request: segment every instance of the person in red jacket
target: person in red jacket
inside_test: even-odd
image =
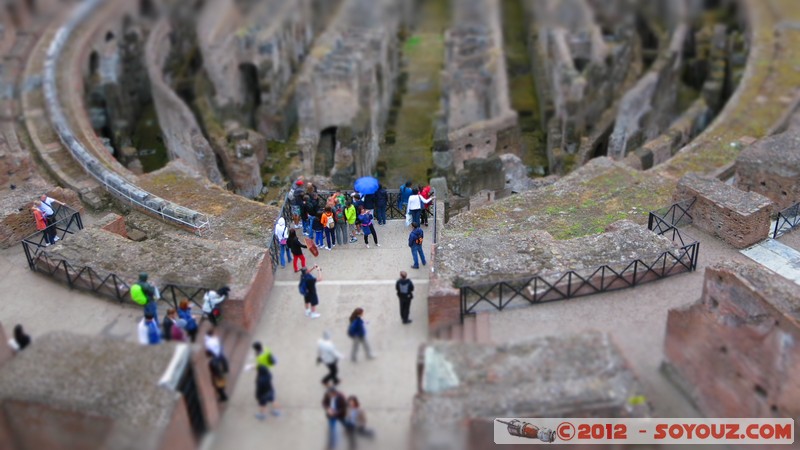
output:
[[[44,246],[48,246],[54,243],[53,237],[42,212],[39,210],[38,205],[42,202],[36,201],[31,209],[35,219],[36,229],[42,231],[45,242]]]
[[[428,227],[428,216],[430,211],[431,203],[426,203],[422,202],[424,203],[423,208],[421,212],[421,224]],[[427,186],[420,188],[419,194],[422,198],[426,200],[431,198],[432,189],[428,184]]]

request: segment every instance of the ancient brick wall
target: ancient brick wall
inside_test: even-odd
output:
[[[748,192],[756,192],[770,199],[776,203],[778,209],[786,208],[800,201],[800,155],[797,150],[800,140],[800,124],[794,123],[798,119],[793,119],[787,130],[779,134],[763,138],[743,150],[737,159],[735,165],[737,187]]]
[[[693,401],[704,415],[711,417],[798,417],[800,413],[800,379],[797,375],[800,370],[800,323],[797,313],[800,308],[800,298],[796,285],[760,266],[725,263],[706,269],[702,298],[694,304],[668,311],[665,354],[668,371]]]
[[[696,199],[691,211],[694,225],[719,238],[737,248],[745,248],[766,238],[770,227],[770,215],[773,204],[768,198],[753,192],[745,192],[715,179],[703,178],[697,175],[691,174],[680,179],[673,198],[676,202],[695,197]]]
[[[198,444],[194,438],[194,434],[191,427],[184,399],[182,396],[175,404],[169,423],[164,433],[158,450],[193,450],[197,448]]]

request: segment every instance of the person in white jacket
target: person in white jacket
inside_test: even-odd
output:
[[[212,324],[216,326],[221,314],[219,306],[227,297],[230,291],[230,287],[224,286],[216,291],[208,291],[204,296],[204,303],[202,307],[202,310],[205,316],[208,317]]]
[[[318,354],[317,363],[324,363],[328,368],[328,374],[320,380],[324,386],[329,387],[331,382],[332,382],[334,386],[339,384],[340,381],[338,377],[338,361],[342,356],[335,347],[333,342],[330,339],[330,332],[324,331],[321,339],[318,340]]]
[[[291,263],[293,259],[290,251],[287,245],[287,241],[289,233],[289,229],[286,225],[284,217],[280,217],[275,227],[274,234],[276,240],[278,241],[279,247],[280,262],[281,268],[284,268],[287,261]],[[286,256],[284,258],[284,252]]]

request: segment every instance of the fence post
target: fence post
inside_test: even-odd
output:
[[[460,322],[463,326],[464,321],[464,317],[466,310],[466,288],[461,287],[463,288],[460,288]]]
[[[639,260],[637,258],[634,262],[633,281],[632,286],[636,286],[637,279],[638,264]]]

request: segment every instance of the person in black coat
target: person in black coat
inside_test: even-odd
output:
[[[347,404],[345,396],[334,387],[330,387],[326,392],[322,401],[322,406],[325,411],[329,426],[329,443],[328,448],[332,449],[336,447],[337,434],[336,433],[336,421],[341,422],[342,426],[346,427],[345,421],[347,410]]]
[[[386,225],[386,210],[388,203],[388,193],[383,185],[379,185],[379,188],[375,195],[376,211],[375,215],[378,221],[379,225]]]
[[[301,243],[298,237],[295,229],[290,229],[289,234],[287,240],[287,245],[292,253],[294,257],[293,262],[294,271],[298,273],[298,260],[302,262],[301,268],[306,268],[306,263],[305,258],[302,251],[302,248],[307,248],[307,246]]]

